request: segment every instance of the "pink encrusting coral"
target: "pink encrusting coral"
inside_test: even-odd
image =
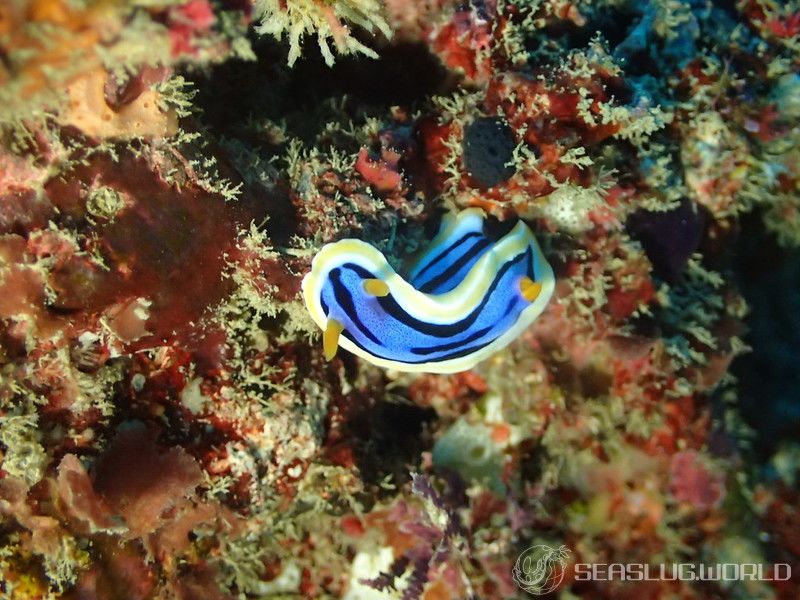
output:
[[[725,481],[719,474],[710,472],[708,467],[700,464],[698,454],[691,451],[684,451],[673,455],[670,466],[671,484],[671,492],[679,501],[689,503],[699,510],[706,510],[717,506],[723,501],[725,490]]]
[[[555,598],[797,598],[800,567],[796,419],[792,406],[796,332],[796,248],[800,243],[798,3],[634,2],[363,0],[77,2],[13,0],[0,7],[0,509],[0,596],[10,598],[230,600],[278,597],[429,600],[520,597],[518,557],[531,547],[565,548]],[[317,326],[302,303],[301,282],[323,245],[350,237],[370,243],[399,273],[428,245],[445,213],[476,207],[486,212],[486,233],[499,238],[520,218],[531,228],[556,276],[553,297],[540,317],[506,348],[461,374],[401,373],[373,366],[344,351],[327,361]],[[693,564],[756,563],[777,576],[789,565],[796,576],[762,581],[588,581],[578,576],[577,563]],[[747,353],[756,360],[757,403]]]

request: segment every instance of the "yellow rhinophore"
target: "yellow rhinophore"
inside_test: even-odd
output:
[[[364,281],[363,286],[366,293],[372,296],[379,297],[386,297],[389,293],[389,287],[386,282],[379,279],[368,279]]]
[[[329,361],[333,359],[337,353],[339,342],[339,337],[344,328],[343,324],[333,318],[329,318],[323,336],[323,347],[325,358]]]

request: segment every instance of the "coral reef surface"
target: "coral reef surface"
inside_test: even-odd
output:
[[[515,598],[796,600],[800,595],[800,412],[797,366],[800,359],[800,3],[796,0],[3,0],[0,4],[0,597],[12,600],[234,600],[317,598],[429,600]],[[532,231],[555,278],[552,298],[537,319],[506,346],[469,370],[448,374],[382,369],[343,350],[327,358],[321,332],[304,305],[300,284],[322,246],[350,237],[365,241],[399,273],[433,240],[445,213],[482,210],[487,235],[498,240],[520,222]],[[674,576],[673,565],[688,565],[707,576]],[[652,577],[633,577],[629,565],[648,566]]]

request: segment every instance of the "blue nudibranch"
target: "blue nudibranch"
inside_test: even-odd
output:
[[[305,276],[302,285],[305,302],[313,319],[324,332],[323,342],[326,358],[331,359],[340,346],[374,364],[401,371],[444,373],[464,371],[506,346],[534,321],[544,309],[554,290],[554,275],[529,228],[520,220],[507,235],[494,242],[484,232],[484,213],[478,209],[467,209],[457,214],[445,216],[437,235],[408,271],[408,281],[397,274],[380,251],[362,240],[346,239],[324,246],[314,258],[311,271]]]

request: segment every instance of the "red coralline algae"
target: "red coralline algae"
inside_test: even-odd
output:
[[[0,233],[5,235],[13,233],[19,234],[41,228],[45,226],[54,213],[52,206],[47,202],[32,189],[23,189],[17,190],[10,190],[0,195]]]
[[[56,481],[57,489],[56,493],[61,503],[61,509],[75,525],[76,530],[89,534],[117,529],[124,529],[122,522],[112,511],[103,498],[98,495],[88,474],[78,458],[74,455],[68,453],[60,462]]]
[[[799,35],[800,35],[800,13],[796,13],[790,15],[783,19],[775,18],[769,19],[765,24],[766,27],[771,33],[780,38],[792,39]]]
[[[197,463],[180,448],[173,448],[165,451],[156,445],[156,433],[143,428],[120,430],[98,463],[94,475],[94,488],[115,514],[122,516],[128,529],[128,536],[139,537],[158,528],[162,521],[162,514],[180,499],[191,494],[201,480],[201,472]],[[158,481],[158,485],[153,485],[153,481]]]
[[[128,157],[120,164],[101,162],[79,168],[67,179],[50,181],[46,189],[55,206],[81,218],[86,218],[83,190],[90,186],[106,186],[125,197],[132,198],[132,207],[117,214],[112,222],[103,225],[94,244],[109,268],[102,270],[83,261],[56,265],[51,276],[60,301],[73,308],[96,311],[111,307],[111,320],[122,311],[136,311],[138,301],[141,314],[147,314],[146,323],[134,326],[127,339],[141,349],[171,335],[187,323],[200,317],[207,307],[221,299],[229,288],[221,277],[225,252],[231,250],[236,224],[248,218],[239,207],[229,207],[213,196],[202,191],[189,189],[177,193],[161,181],[140,161]],[[193,277],[185,277],[185,264],[193,264]],[[168,234],[170,239],[168,247],[163,241]]]
[[[409,388],[409,396],[416,404],[426,407],[436,407],[438,412],[452,410],[456,413],[462,410],[471,403],[475,402],[478,397],[489,389],[487,384],[480,375],[470,372],[443,376],[432,376],[424,375],[416,379]]]
[[[495,24],[488,15],[480,15],[480,10],[468,5],[455,10],[451,19],[440,27],[433,27],[427,35],[432,49],[447,67],[465,76],[468,80],[478,83],[486,82],[491,73],[491,53],[490,48]]]
[[[211,28],[216,22],[216,17],[208,0],[192,0],[188,3],[172,8],[168,14],[168,21],[170,29],[170,37],[172,44],[172,53],[175,57],[187,54],[195,54],[197,50],[196,43],[194,39],[194,35],[201,36]]]
[[[611,91],[620,86],[621,81],[607,73],[601,65],[593,65],[597,70],[592,77],[576,76],[566,71],[553,73],[554,79],[545,79],[511,73],[503,73],[492,79],[487,87],[487,109],[492,112],[500,109],[514,129],[524,130],[527,142],[540,146],[545,145],[550,146],[563,139],[576,136],[590,144],[596,144],[617,132],[620,127],[617,123],[593,124],[580,114],[579,105],[583,99],[588,99],[586,110],[595,115],[599,114],[600,105],[611,100],[613,95]]]
[[[108,600],[123,597],[133,600],[145,600],[151,596],[156,586],[156,575],[151,567],[147,563],[136,543],[129,543],[122,545],[107,539],[102,539],[97,542],[97,559],[93,567],[81,574],[70,597],[78,599],[90,598],[100,600]]]
[[[174,512],[174,516],[157,531],[147,545],[154,557],[163,563],[165,567],[175,571],[178,567],[177,558],[190,550],[193,530],[203,527],[207,527],[212,523],[223,522],[224,526],[220,528],[230,534],[235,530],[236,518],[232,513],[226,514],[220,507],[209,503],[203,503],[195,505],[187,501],[179,503]]]
[[[709,468],[701,463],[697,451],[683,451],[675,454],[672,458],[670,468],[670,490],[677,500],[691,504],[696,510],[706,510],[717,507],[724,497],[725,484],[724,477],[717,473],[712,473]]]
[[[359,152],[355,168],[374,189],[379,192],[384,192],[399,191],[402,184],[402,176],[397,170],[398,155],[392,155],[385,152],[379,161],[373,161],[369,159],[367,148],[362,148]]]

